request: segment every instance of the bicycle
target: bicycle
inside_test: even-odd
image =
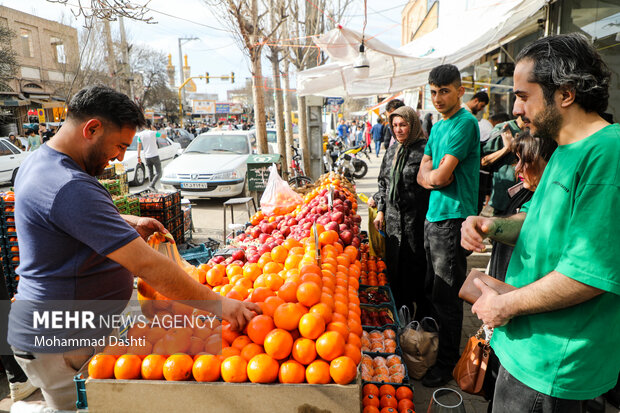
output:
[[[293,175],[288,181],[289,185],[293,188],[298,188],[302,187],[307,184],[312,184],[312,179],[304,175],[304,172],[301,166],[301,161],[302,157],[299,153],[299,151],[296,147],[291,145],[294,152],[293,156],[291,160],[291,167]]]

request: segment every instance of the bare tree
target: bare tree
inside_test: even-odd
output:
[[[134,87],[135,96],[141,107],[151,106],[159,104],[156,98],[158,96],[152,92],[155,90],[160,90],[160,86],[167,86],[168,81],[167,68],[167,58],[165,54],[161,52],[145,46],[132,45],[129,49],[130,54],[129,59],[132,70],[140,75],[135,77],[141,84]]]
[[[12,40],[15,36],[15,33],[6,26],[0,24],[0,90],[5,91],[10,89],[8,82],[13,78],[18,66],[16,56],[16,52],[11,48]]]
[[[154,23],[153,18],[146,15],[149,10],[147,7],[151,0],[142,1],[141,4],[127,0],[92,0],[88,1],[82,0],[77,0],[77,5],[74,5],[75,2],[69,2],[69,0],[47,0],[48,2],[61,4],[70,6],[73,14],[77,17],[84,16],[85,20],[92,22],[93,18],[100,20],[115,20],[119,17],[122,17],[134,20],[143,21],[149,23]]]
[[[313,3],[304,2],[304,7],[299,6],[301,2],[290,2],[289,14],[295,17],[292,21],[292,25],[289,29],[292,38],[296,38],[302,47],[291,48],[289,62],[299,71],[325,63],[326,57],[312,44],[312,38],[321,34],[335,27],[337,22],[341,21],[346,10],[354,0],[317,0]],[[306,108],[305,97],[298,95],[299,135],[300,144],[304,157],[304,170],[308,175],[311,167],[309,145],[307,131]]]
[[[266,121],[261,56],[262,58],[263,40],[272,37],[279,26],[280,22],[274,27],[270,27],[268,31],[264,21],[268,10],[259,10],[258,0],[202,0],[209,6],[214,7],[221,17],[232,28],[236,39],[244,53],[249,57],[253,79],[253,92],[255,124],[257,133],[258,149],[260,153],[268,153],[268,148],[266,130]],[[286,16],[282,13],[277,21],[282,22]]]

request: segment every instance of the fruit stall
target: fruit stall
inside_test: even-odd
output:
[[[139,310],[148,323],[130,326],[121,336],[131,345],[111,344],[91,359],[80,403],[93,412],[187,411],[208,409],[215,412],[267,412],[316,411],[377,413],[414,412],[413,388],[409,383],[398,336],[399,321],[383,260],[371,255],[365,234],[361,231],[355,187],[339,176],[331,173],[322,176],[295,201],[292,197],[283,198],[276,208],[262,209],[252,216],[244,231],[235,234],[222,245],[215,243],[179,252],[162,237],[152,237],[151,245],[174,258],[193,279],[228,298],[257,303],[263,311],[240,332],[232,330],[230,324],[208,313],[168,299],[140,279],[137,284]],[[179,212],[180,196],[168,194],[143,195],[137,197],[140,213],[169,221],[167,227],[182,228],[183,214]],[[162,317],[180,315],[192,321],[191,326],[169,327],[157,323]],[[174,231],[178,244],[183,236],[182,231]]]

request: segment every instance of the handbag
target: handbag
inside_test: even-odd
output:
[[[484,396],[483,384],[488,365],[491,348],[489,344],[491,337],[487,339],[483,339],[484,331],[484,324],[474,336],[469,339],[467,345],[453,371],[453,376],[458,385],[463,391],[471,394]]]

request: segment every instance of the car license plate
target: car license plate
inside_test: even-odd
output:
[[[209,184],[207,183],[181,183],[181,188],[196,189],[207,189],[209,188]]]

